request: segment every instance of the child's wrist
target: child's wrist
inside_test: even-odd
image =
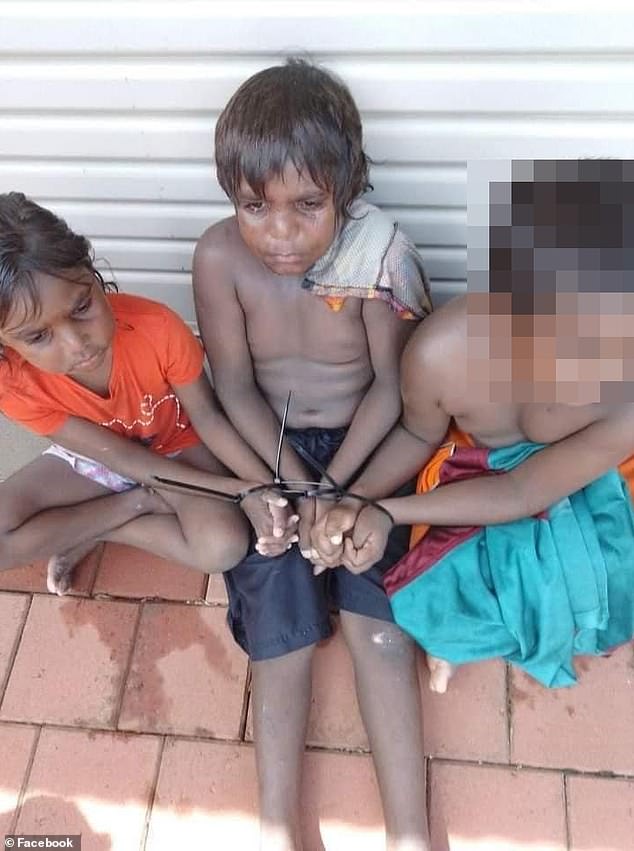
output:
[[[392,526],[399,525],[395,512],[394,502],[393,500],[385,499],[386,500],[375,501],[371,504],[386,516],[392,524]]]
[[[274,487],[274,486],[271,482],[267,483],[252,481],[241,481],[237,483],[238,487],[235,495],[237,503],[241,503],[244,499],[253,494],[259,493]]]

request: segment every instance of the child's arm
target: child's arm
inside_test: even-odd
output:
[[[242,480],[268,483],[272,483],[272,475],[270,470],[238,433],[219,408],[206,375],[202,373],[197,380],[188,384],[173,387],[197,434],[216,458]],[[244,500],[241,505],[258,534],[258,544],[263,554],[278,555],[283,551],[295,533],[295,521],[291,516],[286,500],[272,500],[265,494],[264,504],[261,493]]]
[[[215,390],[228,418],[243,438],[267,464],[272,471],[274,467],[280,424],[277,417],[262,395],[255,381],[252,361],[247,339],[244,313],[238,299],[231,270],[227,268],[227,259],[213,246],[201,241],[196,249],[193,266],[193,284],[198,324],[212,370]],[[281,458],[281,476],[286,479],[305,480],[310,477],[300,459],[285,442]]]
[[[401,420],[379,448],[362,474],[350,487],[350,491],[369,499],[376,499],[389,495],[419,472],[440,444],[450,426],[450,418],[441,403],[445,374],[444,363],[446,359],[443,345],[426,327],[433,328],[433,317],[418,327],[406,346],[402,357],[400,382],[403,401],[403,412]],[[359,500],[347,499],[318,521],[311,536],[313,545],[319,551],[322,562],[328,566],[334,566],[343,551],[343,535],[354,527],[357,516],[364,506]],[[421,375],[427,376],[422,382]]]
[[[55,433],[50,435],[50,439],[73,452],[95,459],[119,474],[149,487],[157,487],[155,476],[174,479],[192,484],[223,491],[231,495],[237,495],[247,488],[262,483],[257,480],[246,481],[229,476],[219,476],[156,453],[136,441],[128,439],[80,417],[69,417]]]
[[[462,525],[469,526],[499,524],[538,514],[561,499],[584,487],[619,464],[634,453],[634,405],[626,405],[611,413],[600,415],[598,411],[596,421],[536,453],[513,470],[494,476],[486,476],[448,484],[421,495],[380,501],[393,515],[396,524],[424,523],[430,525]]]
[[[584,487],[619,464],[634,453],[634,405],[626,405],[610,414],[600,415],[595,422],[536,453],[513,470],[499,475],[478,477],[470,480],[446,484],[427,493],[408,497],[381,500],[380,504],[391,513],[396,524],[424,523],[428,525],[479,526],[504,523],[537,515],[561,499]],[[353,572],[364,572],[381,557],[392,525],[385,514],[371,507],[363,509],[359,515],[351,538],[346,540],[343,562]]]
[[[347,483],[395,425],[401,412],[401,397],[399,383],[399,364],[405,343],[415,326],[412,322],[400,319],[384,302],[377,300],[363,300],[362,315],[366,331],[369,353],[374,377],[355,413],[344,440],[328,468],[329,474],[342,485]]]
[[[228,476],[219,476],[158,454],[139,443],[121,436],[105,428],[78,417],[69,417],[64,423],[50,438],[71,451],[93,458],[122,475],[147,486],[163,490],[171,490],[169,486],[157,482],[154,477],[167,478],[224,492],[230,495],[238,495],[244,491],[267,482],[256,479],[243,480]],[[277,496],[272,492],[264,491],[246,498],[240,505],[253,524],[259,536],[267,536],[268,528],[261,528],[268,513],[285,506],[286,500]],[[276,515],[276,524],[283,521]]]
[[[247,481],[272,482],[272,474],[269,468],[238,433],[218,407],[210,384],[204,372],[198,379],[186,385],[179,385],[173,387],[197,434],[217,459],[240,478]]]

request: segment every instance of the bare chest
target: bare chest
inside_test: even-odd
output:
[[[361,314],[361,299],[348,298],[341,309],[336,311],[322,298],[302,288],[298,280],[264,278],[255,286],[239,288],[239,296],[243,308],[250,351],[256,363],[289,358],[337,364],[346,363],[367,357],[367,341]]]

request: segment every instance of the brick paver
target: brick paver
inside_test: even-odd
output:
[[[629,780],[622,779],[581,776],[567,777],[567,782],[571,851],[630,851],[634,846],[634,778]]]
[[[556,772],[544,772],[497,767],[432,762],[431,775],[431,812],[433,849],[459,851],[523,851],[529,848],[541,851],[566,851],[566,832],[563,776]]]
[[[94,587],[94,592],[125,597],[140,598],[149,596],[174,600],[200,600],[204,598],[207,575],[196,570],[173,563],[138,549],[108,542],[105,546]]]
[[[124,676],[130,654],[137,617],[137,606],[124,602],[111,602],[69,597],[35,595],[28,616],[0,710],[0,719],[102,727],[114,726]]]
[[[82,851],[138,851],[145,829],[146,819],[157,772],[162,741],[156,737],[74,730],[44,729],[39,740],[17,826],[17,833],[82,834]]]
[[[220,607],[194,606],[163,604],[145,604],[143,610],[130,673],[126,684],[119,727],[128,730],[141,730],[188,735],[234,739],[238,737],[247,669],[247,657],[234,643],[225,625],[225,610]]]
[[[17,650],[21,632],[30,602],[29,595],[0,593],[0,698],[3,692]]]
[[[92,593],[158,599],[155,603],[73,596],[58,598],[41,593],[44,565],[4,573],[6,592],[0,591],[0,678],[5,673],[6,689],[0,709],[0,827],[28,832],[81,832],[86,851],[160,851],[204,843],[212,848],[256,848],[258,829],[254,746],[239,740],[246,703],[247,661],[226,628],[226,599],[222,577],[206,577],[124,547],[109,546],[91,556],[80,569],[75,588],[87,595],[102,557]],[[430,693],[421,667],[426,749],[432,757],[429,769],[434,851],[564,851],[568,837],[570,851],[631,851],[634,832],[634,650],[628,645],[608,659],[579,660],[580,684],[571,690],[547,691],[516,670],[508,675],[500,661],[462,667],[443,696]],[[316,651],[313,694],[303,788],[303,835],[308,851],[383,851],[385,842],[382,810],[371,756],[356,701],[351,660],[340,631]],[[631,777],[599,777],[600,772],[617,772]]]
[[[609,658],[583,657],[576,662],[580,682],[571,688],[547,690],[521,672],[514,670],[512,677],[512,740],[511,761],[529,765],[634,774],[634,647],[631,643],[620,648]]]
[[[503,662],[497,661],[460,666],[456,672],[445,695],[431,692],[428,687],[428,672],[421,655],[420,675],[422,692],[425,747],[426,753],[436,756],[506,763],[509,757],[506,682],[506,671]]]
[[[39,731],[36,727],[24,725],[2,724],[0,728],[0,837],[9,832],[13,826],[20,794],[24,784],[35,742]]]

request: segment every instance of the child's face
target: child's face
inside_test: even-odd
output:
[[[251,253],[263,262],[273,273],[283,276],[302,276],[330,247],[336,232],[336,214],[332,194],[317,186],[307,174],[298,172],[292,163],[285,167],[282,177],[273,177],[265,183],[265,198],[257,197],[247,183],[243,180],[236,203],[237,220],[241,236]]]
[[[531,314],[512,314],[510,294],[496,294],[490,297],[483,294],[469,295],[469,350],[481,360],[487,357],[489,375],[495,375],[503,396],[492,401],[509,401],[576,404],[583,405],[602,401],[611,404],[632,401],[634,372],[632,366],[634,355],[634,337],[632,321],[634,317],[634,299],[630,294],[612,293],[555,293],[553,303],[548,306],[536,300],[536,312]]]
[[[102,366],[111,346],[115,328],[115,323],[111,308],[99,283],[88,270],[69,270],[72,281],[38,272],[34,277],[41,310],[35,314],[26,301],[18,301],[0,332],[0,342],[13,350],[34,366],[46,372],[66,374],[80,381],[83,376],[89,377]]]

